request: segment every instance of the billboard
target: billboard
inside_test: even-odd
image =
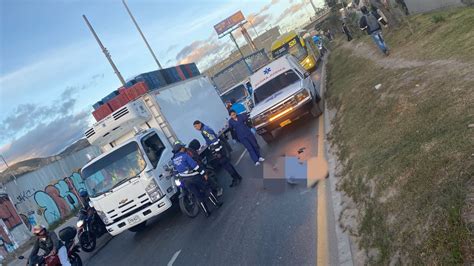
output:
[[[245,20],[244,16],[240,10],[229,17],[225,19],[219,23],[214,26],[215,29],[218,35],[220,35],[236,25]]]

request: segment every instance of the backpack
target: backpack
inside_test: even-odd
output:
[[[366,15],[365,14],[366,21],[368,28],[368,30],[369,34],[375,31],[380,29],[380,25],[378,21],[374,15],[370,13]]]

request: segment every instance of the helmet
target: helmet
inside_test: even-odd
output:
[[[179,142],[178,142],[174,144],[173,149],[173,153],[177,153],[178,152],[183,148],[186,146],[183,143]]]
[[[85,190],[81,190],[79,194],[80,196],[80,197],[84,198],[88,197],[88,192]]]
[[[35,235],[37,235],[43,231],[43,230],[47,230],[45,229],[47,228],[42,225],[35,225],[32,229],[32,233]]]

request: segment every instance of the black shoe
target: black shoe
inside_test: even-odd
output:
[[[238,185],[238,181],[235,179],[233,179],[232,182],[229,187],[233,187]]]

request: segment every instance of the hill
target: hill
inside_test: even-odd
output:
[[[5,183],[13,179],[12,175],[15,175],[17,178],[23,175],[36,170],[49,164],[55,162],[89,146],[90,146],[89,142],[84,138],[77,141],[69,146],[59,153],[48,157],[38,158],[34,158],[22,161],[14,164],[4,171],[0,173],[0,183]]]

